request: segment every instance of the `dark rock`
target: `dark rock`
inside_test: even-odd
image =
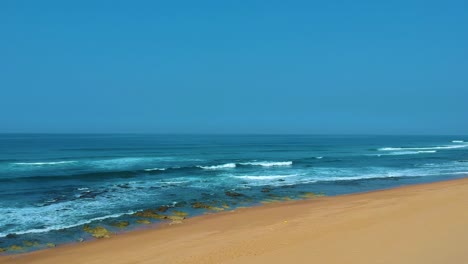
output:
[[[267,193],[271,191],[271,189],[269,188],[262,188],[261,192]]]
[[[187,202],[183,201],[179,202],[178,201],[175,205],[175,207],[183,207],[187,205]]]
[[[158,209],[159,212],[165,212],[170,208],[167,206],[160,206]]]
[[[17,238],[19,236],[13,233],[10,234],[7,234],[6,238],[13,239],[13,238]]]
[[[225,195],[232,197],[239,197],[244,195],[236,192],[231,191],[227,191],[226,190]]]

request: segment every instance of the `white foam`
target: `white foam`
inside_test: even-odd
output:
[[[452,143],[464,143],[464,141],[462,140],[452,140]]]
[[[150,169],[145,169],[145,171],[163,171],[167,169],[165,168],[148,168]]]
[[[317,159],[322,159],[324,157],[320,156],[318,157],[315,158]]]
[[[211,170],[224,169],[236,168],[236,164],[234,163],[229,163],[225,164],[209,166],[196,166],[203,169]]]
[[[294,163],[291,161],[276,162],[268,161],[259,162],[253,161],[255,162],[250,162],[240,163],[242,165],[262,166],[265,167],[284,166],[290,166]]]

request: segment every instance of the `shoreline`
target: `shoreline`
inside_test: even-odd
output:
[[[468,263],[468,256],[463,247],[468,241],[468,178],[402,186],[388,189],[295,201],[287,201],[191,217],[176,225],[158,224],[157,228],[152,227],[126,232],[110,238],[63,245],[54,248],[20,254],[0,256],[0,263],[144,263],[283,263],[287,261],[302,263],[320,262],[331,263]]]

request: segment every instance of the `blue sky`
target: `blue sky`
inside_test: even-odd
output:
[[[464,1],[146,1],[32,1],[6,0],[0,2],[0,132],[58,132],[230,133],[406,134],[468,134],[468,3]]]

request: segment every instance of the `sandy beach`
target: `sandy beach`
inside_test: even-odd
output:
[[[456,180],[408,186],[387,190],[341,196],[313,198],[309,200],[275,203],[253,208],[245,208],[234,211],[196,217],[186,220],[181,224],[154,229],[136,231],[106,239],[64,246],[26,254],[4,256],[0,257],[0,263],[32,264],[69,263],[208,263],[398,263],[468,263],[468,178]]]

